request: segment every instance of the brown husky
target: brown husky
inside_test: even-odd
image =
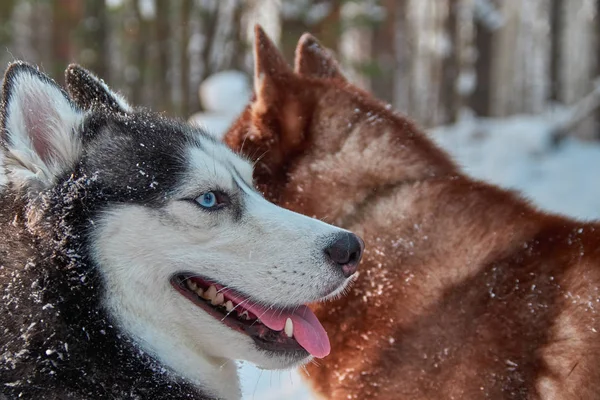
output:
[[[225,138],[229,146],[258,161],[254,179],[270,200],[297,212],[317,217],[361,234],[367,244],[360,274],[348,295],[331,304],[314,307],[331,338],[332,355],[308,369],[313,390],[328,399],[600,399],[600,224],[581,222],[538,211],[516,194],[467,177],[414,124],[345,80],[333,58],[307,33],[299,40],[293,72],[264,33],[257,27],[255,53],[255,97]]]

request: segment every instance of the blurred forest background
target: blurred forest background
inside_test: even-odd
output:
[[[600,91],[597,79],[600,74],[600,0],[173,0],[0,0],[0,62],[4,65],[16,58],[37,64],[60,82],[67,63],[77,62],[92,70],[136,104],[184,117],[202,109],[198,96],[198,87],[205,78],[217,71],[235,69],[250,74],[252,67],[251,45],[253,24],[261,23],[291,62],[296,41],[303,32],[310,31],[336,53],[350,79],[428,128],[456,122],[466,108],[479,116],[502,117],[518,114],[542,114],[555,104],[572,105],[576,111],[565,130],[586,138],[597,138],[600,134],[598,114],[593,112],[600,103]]]

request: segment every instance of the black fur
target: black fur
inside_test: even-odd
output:
[[[124,113],[129,111],[124,109],[108,90],[105,84],[102,80],[80,66],[76,64],[70,64],[65,72],[65,79],[68,92],[76,103],[85,109],[96,108],[105,108],[109,111]]]
[[[91,111],[83,127],[84,153],[74,169],[65,173],[56,185],[33,196],[10,185],[0,190],[0,399],[209,399],[188,382],[166,370],[115,327],[100,303],[104,283],[89,255],[88,233],[100,211],[114,204],[123,202],[157,206],[163,203],[185,169],[177,155],[180,149],[199,135],[197,130],[150,113],[140,112],[129,114],[111,112],[107,108]],[[9,101],[12,77],[22,68],[36,71],[25,63],[9,69],[4,88],[4,101]]]

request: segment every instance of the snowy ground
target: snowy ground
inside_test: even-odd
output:
[[[552,144],[550,129],[556,119],[556,112],[540,116],[517,116],[500,120],[495,119],[467,119],[454,126],[439,128],[433,131],[432,135],[440,145],[450,152],[469,174],[504,187],[518,190],[543,209],[584,219],[600,218],[600,142],[585,142],[570,137],[557,145]]]

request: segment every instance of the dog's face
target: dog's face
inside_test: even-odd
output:
[[[44,212],[37,199],[52,198],[65,213],[82,215],[78,233],[85,236],[86,248],[105,281],[104,304],[117,323],[166,365],[195,380],[201,364],[208,362],[218,367],[228,359],[245,359],[265,368],[284,368],[309,360],[311,355],[323,358],[329,351],[329,343],[321,325],[304,304],[339,294],[355,271],[362,252],[362,241],[351,233],[283,209],[266,201],[253,188],[252,165],[200,130],[150,113],[135,111],[89,72],[72,65],[67,72],[70,99],[53,81],[26,64],[14,64],[7,70],[4,89],[3,122],[4,165],[10,187],[28,199],[31,218]],[[65,189],[78,188],[77,201],[64,195]]]
[[[401,181],[409,181],[443,174],[454,168],[450,161],[418,131],[410,121],[393,113],[388,106],[346,81],[332,56],[310,35],[304,34],[297,45],[294,71],[289,67],[277,49],[260,28],[257,27],[254,52],[255,59],[254,98],[226,135],[224,141],[234,150],[256,161],[255,180],[258,188],[272,201],[300,213],[321,218],[341,226],[345,225],[375,191]]]

